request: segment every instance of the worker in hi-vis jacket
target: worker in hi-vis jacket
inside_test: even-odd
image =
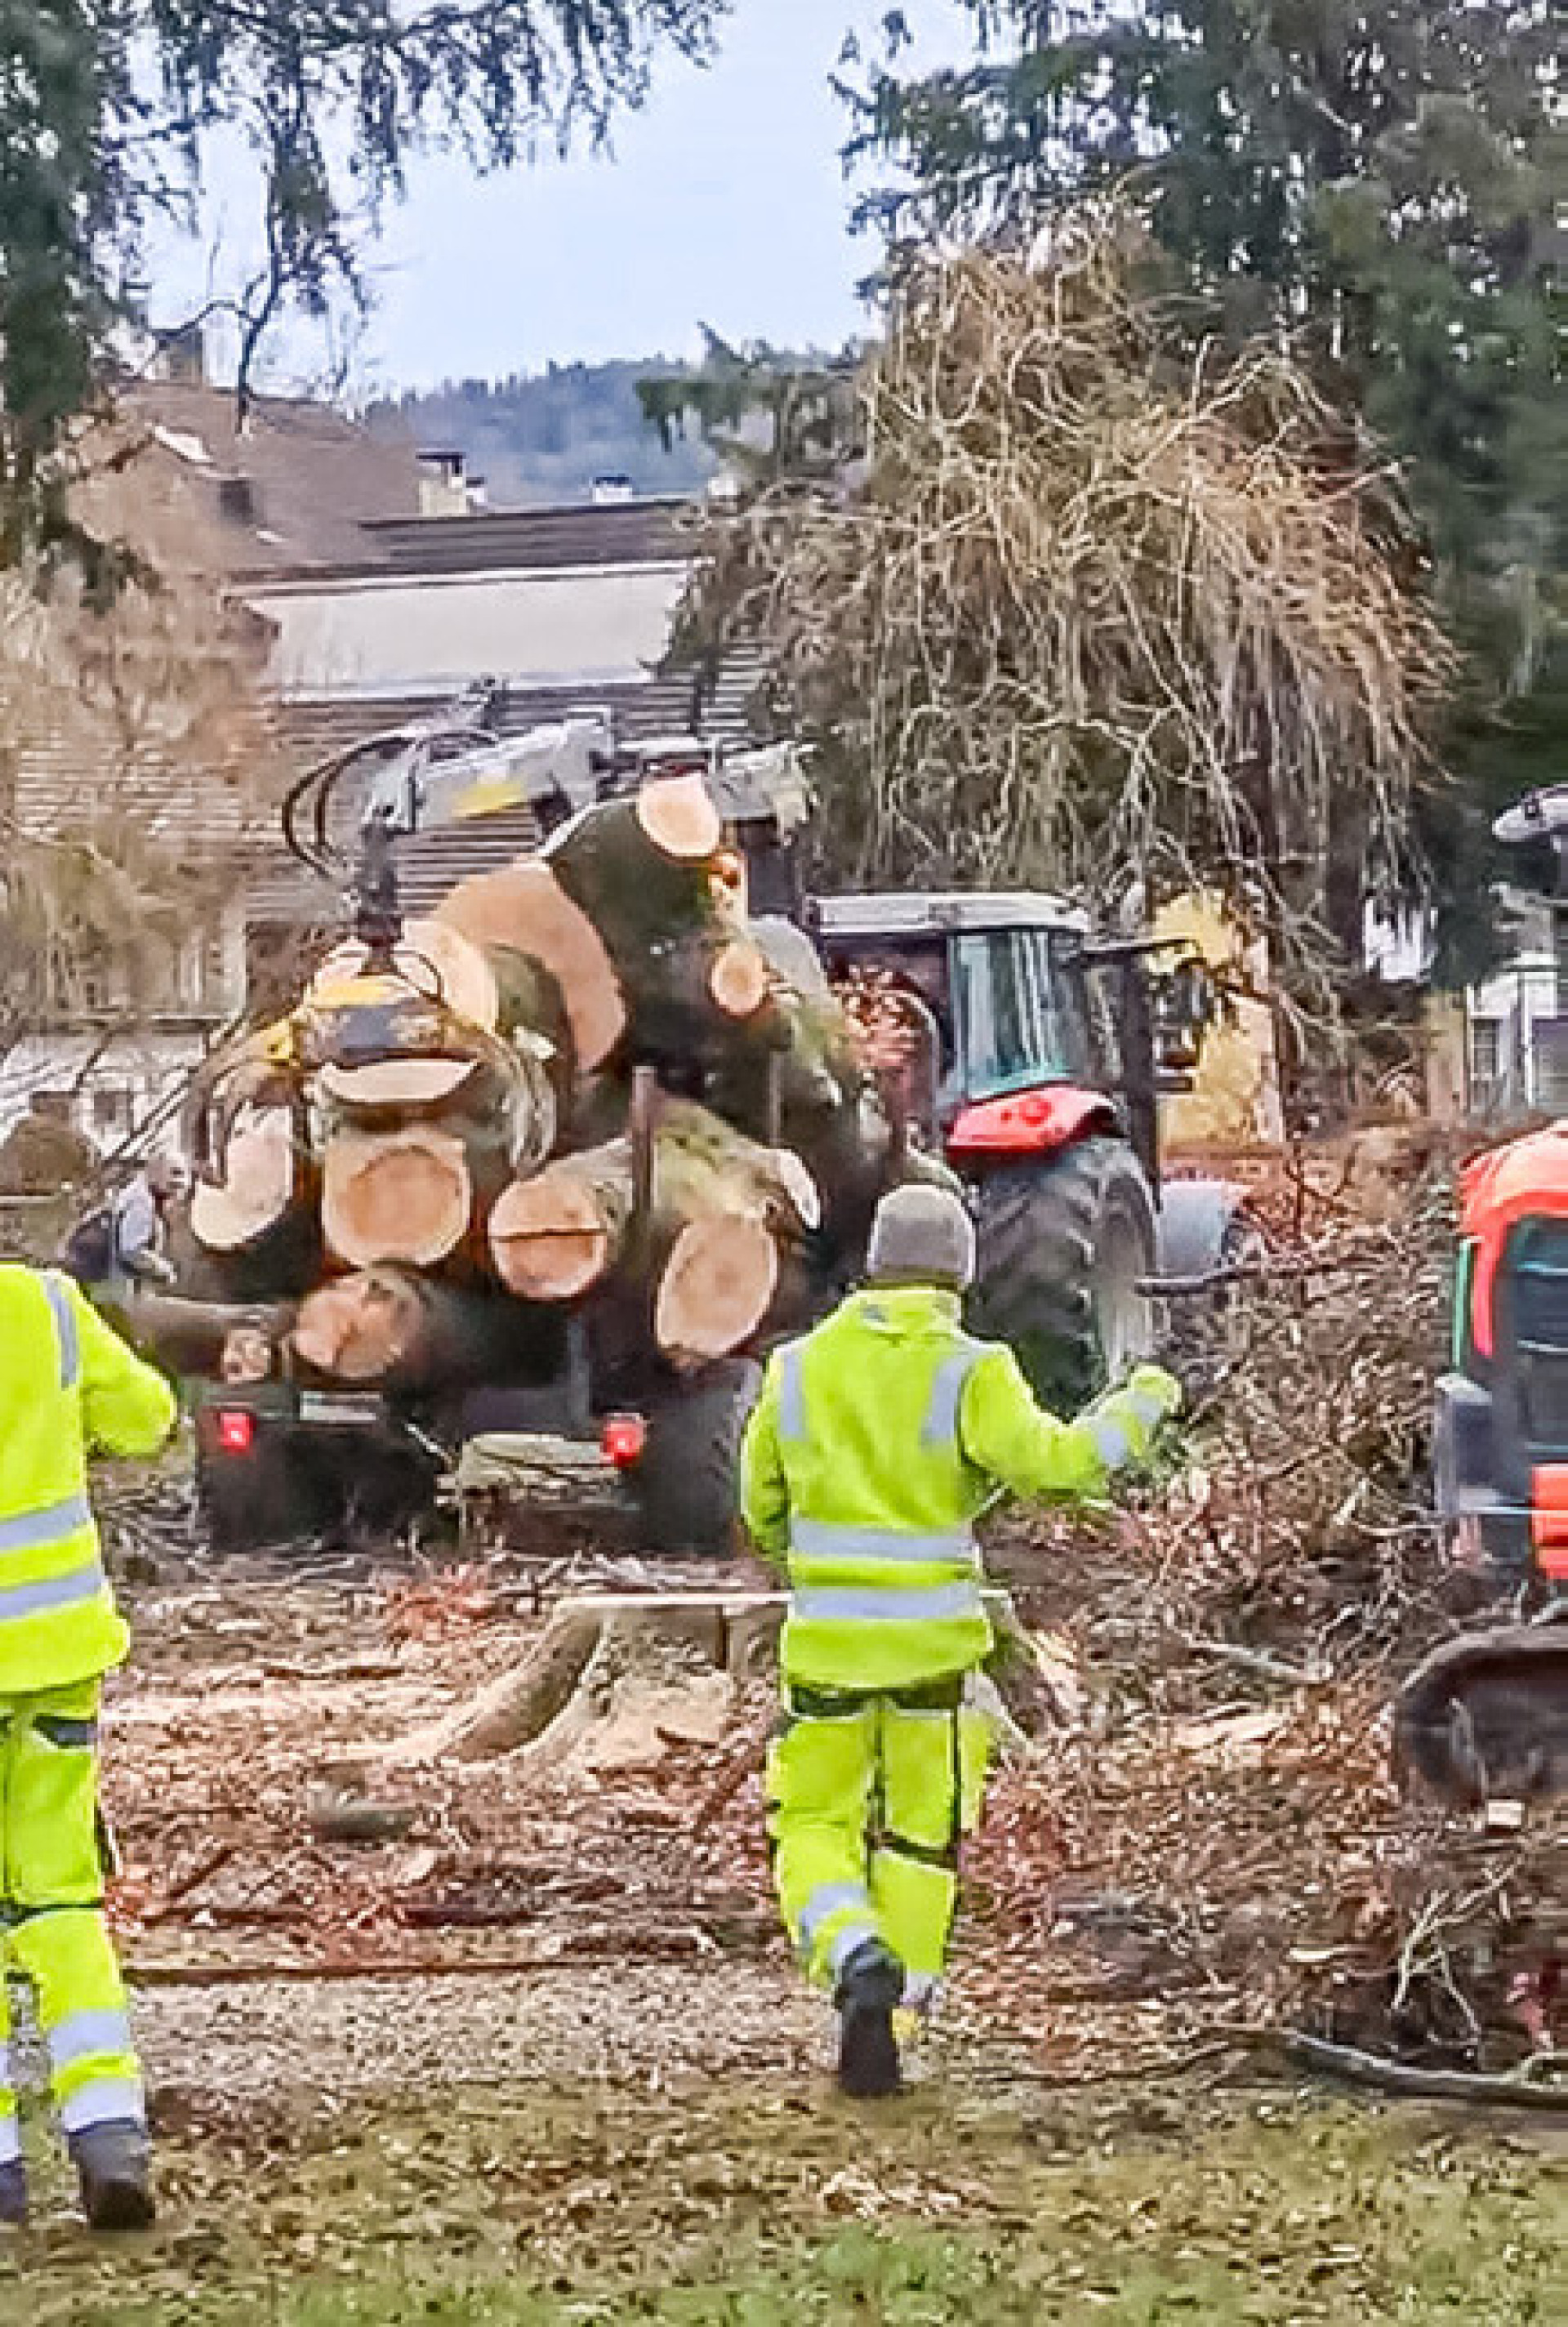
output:
[[[101,1676],[122,1661],[129,1638],[107,1578],[87,1491],[86,1460],[89,1447],[121,1455],[150,1455],[165,1441],[176,1418],[176,1400],[162,1376],[133,1355],[64,1275],[0,1265],[0,1940],[5,1970],[30,1982],[49,2059],[52,2093],[90,2224],[102,2229],[142,2228],[154,2219],[144,2095],[118,1964],[104,1919],[97,1745]],[[24,2220],[26,2199],[4,1977],[0,1977],[0,2223]]]
[[[910,1184],[884,1198],[873,1226],[866,1284],[811,1333],[774,1353],[745,1436],[742,1462],[742,1514],[758,1548],[788,1569],[789,1601],[781,1649],[785,1719],[769,1761],[770,1827],[782,1915],[807,1974],[833,1994],[840,2016],[840,2083],[863,2098],[896,2092],[901,2080],[894,2010],[928,2005],[942,1968],[957,1901],[958,1842],[977,1822],[991,1737],[974,1685],[992,1642],[972,1522],[1000,1490],[1022,1498],[1101,1500],[1114,1473],[1142,1462],[1181,1397],[1172,1377],[1145,1365],[1072,1423],[1058,1420],[1035,1401],[1010,1350],[966,1334],[959,1308],[975,1270],[974,1225],[959,1198],[939,1188]]]

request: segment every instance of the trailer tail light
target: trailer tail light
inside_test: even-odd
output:
[[[646,1444],[647,1428],[642,1416],[632,1414],[617,1414],[606,1418],[602,1428],[601,1445],[604,1459],[619,1471],[631,1468],[640,1460]]]
[[[255,1416],[245,1409],[221,1409],[216,1416],[217,1443],[223,1453],[233,1455],[246,1455],[252,1450],[256,1433]]]

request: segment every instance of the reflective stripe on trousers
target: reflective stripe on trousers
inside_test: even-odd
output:
[[[103,2078],[80,2088],[61,2104],[59,2113],[61,2127],[69,2136],[109,2125],[145,2125],[145,2092],[138,2078]]]
[[[51,2068],[57,2072],[91,2059],[102,2057],[112,2060],[134,2051],[129,2019],[124,2010],[101,2008],[73,2011],[49,2031],[46,2040]]]

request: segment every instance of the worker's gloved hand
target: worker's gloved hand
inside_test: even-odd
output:
[[[1156,1429],[1163,1424],[1174,1420],[1181,1412],[1187,1401],[1182,1385],[1173,1373],[1159,1364],[1146,1363],[1136,1368],[1126,1378],[1124,1388],[1150,1416],[1151,1427]]]
[[[1102,1455],[1110,1471],[1147,1466],[1161,1435],[1182,1408],[1184,1393],[1175,1377],[1161,1366],[1147,1364],[1137,1367],[1097,1403],[1088,1417]]]

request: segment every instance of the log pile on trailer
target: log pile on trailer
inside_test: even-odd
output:
[[[798,934],[749,921],[717,810],[700,775],[660,778],[580,811],[537,855],[467,879],[381,944],[359,936],[328,954],[289,1018],[244,1036],[203,1077],[192,1132],[200,1178],[191,1213],[197,1293],[213,1304],[261,1305],[225,1343],[224,1372],[413,1395],[495,1382],[543,1383],[560,1372],[568,1320],[583,1321],[596,1383],[632,1387],[634,1405],[799,1324],[854,1270],[878,1195],[910,1166],[882,1103],[864,1047]]]

